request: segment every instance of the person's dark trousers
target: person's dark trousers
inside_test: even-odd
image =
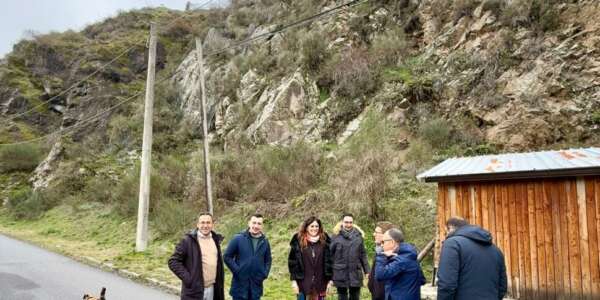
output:
[[[233,298],[233,300],[256,300],[252,298],[252,293],[250,289],[248,292],[248,297],[247,299],[239,298]],[[259,298],[257,300],[261,298],[259,296]]]
[[[385,296],[381,297],[372,296],[372,300],[385,300]]]
[[[359,300],[360,298],[360,287],[352,287],[348,288],[342,287],[337,287],[338,296],[338,300]]]

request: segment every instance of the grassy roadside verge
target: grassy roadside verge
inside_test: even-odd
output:
[[[137,254],[134,250],[135,242],[135,221],[120,218],[110,213],[110,209],[93,204],[75,211],[70,206],[59,206],[47,212],[40,218],[33,220],[16,220],[10,217],[6,211],[0,209],[0,233],[35,244],[44,248],[73,258],[79,261],[115,271],[125,276],[132,277],[143,282],[156,284],[178,286],[178,282],[170,273],[165,263],[172,248],[169,241],[154,241],[146,252]]]
[[[179,237],[167,240],[152,240],[149,244],[148,250],[142,253],[135,253],[135,220],[123,218],[111,213],[111,208],[99,204],[91,203],[74,210],[71,206],[63,205],[51,209],[38,219],[32,220],[14,220],[5,209],[0,209],[0,233],[29,242],[47,249],[73,258],[84,263],[111,270],[146,284],[153,284],[171,291],[178,290],[180,282],[169,270],[166,263]],[[265,283],[265,300],[278,300],[295,299],[292,294],[287,270],[288,238],[297,226],[295,220],[286,219],[267,222],[265,230],[272,246],[273,266],[269,279]],[[241,219],[234,213],[220,219],[216,229],[229,237],[239,230]],[[226,295],[230,282],[230,273],[226,270]],[[364,287],[361,299],[370,299],[367,289]]]
[[[163,287],[168,286],[177,291],[181,283],[169,270],[166,263],[179,237],[168,240],[154,240],[149,243],[148,250],[142,253],[135,253],[135,220],[125,219],[110,213],[110,208],[97,204],[89,204],[76,210],[66,205],[55,207],[36,220],[14,220],[5,209],[0,210],[0,233],[40,246],[51,251],[63,254],[84,263],[119,271],[119,274],[130,277],[134,274],[138,274],[137,280],[147,284],[159,284]],[[274,262],[270,276],[265,285],[265,300],[295,299],[291,294],[286,264],[288,247],[287,225],[279,222],[267,224],[267,231],[272,247]],[[223,218],[222,226],[233,226],[239,220],[231,216]],[[230,282],[230,273],[226,270],[226,295]],[[223,228],[223,232],[235,232],[235,229]],[[270,230],[273,228],[280,228],[280,230]]]

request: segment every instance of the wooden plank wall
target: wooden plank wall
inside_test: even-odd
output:
[[[444,241],[446,234],[445,221],[452,216],[461,216],[491,232],[495,243],[504,253],[506,264],[509,292],[512,297],[522,299],[600,299],[600,177],[549,179],[544,180],[460,183],[439,183],[438,188],[438,241]],[[436,245],[436,266],[439,259],[441,242]]]

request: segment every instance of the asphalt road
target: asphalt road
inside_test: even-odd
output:
[[[44,300],[54,299],[59,300],[82,299],[83,294],[87,293],[98,297],[102,287],[107,287],[106,300],[129,299],[142,299],[146,300],[155,299],[174,300],[179,298],[161,291],[141,285],[123,277],[82,264],[71,259],[45,250],[29,244],[0,235],[0,300],[33,300],[37,299]]]

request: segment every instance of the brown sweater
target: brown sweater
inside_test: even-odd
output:
[[[204,283],[204,287],[209,287],[215,283],[216,279],[218,256],[217,248],[213,239],[211,235],[205,237],[200,233],[198,233],[198,241],[201,253],[202,259],[202,268]]]

